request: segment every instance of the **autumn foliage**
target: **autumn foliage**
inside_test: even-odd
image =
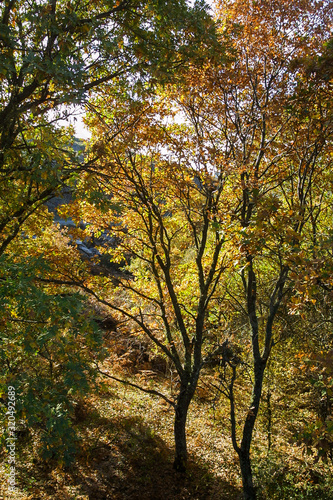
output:
[[[332,3],[316,1],[237,1],[215,2],[212,17],[200,2],[189,8],[182,2],[117,2],[93,2],[81,7],[62,2],[35,2],[27,14],[22,2],[4,2],[0,36],[5,62],[0,65],[1,90],[0,223],[1,386],[4,397],[9,383],[20,393],[17,417],[30,438],[20,450],[40,453],[45,464],[58,463],[59,467],[75,467],[86,453],[86,467],[91,467],[94,446],[89,437],[89,418],[103,427],[92,407],[120,415],[119,386],[129,391],[134,419],[125,432],[138,428],[146,437],[142,449],[157,444],[136,420],[140,405],[133,394],[155,398],[154,419],[168,411],[166,437],[174,442],[173,474],[190,470],[204,448],[214,472],[198,498],[225,498],[215,489],[216,471],[228,459],[229,478],[236,474],[245,499],[266,498],[328,498],[333,488],[327,477],[332,470],[332,299],[333,295],[332,214]],[[84,146],[71,138],[73,131],[53,124],[72,103],[86,106],[85,121],[93,136]],[[197,446],[193,440],[193,414],[208,434],[229,444],[222,457],[208,437]],[[59,229],[44,203],[69,191],[71,201],[58,207],[56,217],[64,221]],[[27,31],[38,13],[41,20],[34,33]],[[157,447],[169,465],[170,455],[159,442]],[[125,434],[118,437],[107,434],[119,447]],[[236,457],[236,473],[229,457]],[[145,482],[149,499],[154,495]]]

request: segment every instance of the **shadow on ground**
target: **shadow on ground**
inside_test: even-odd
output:
[[[96,422],[96,414],[90,424],[90,431],[96,427],[99,434],[90,440],[89,445],[82,450],[75,465],[70,469],[56,473],[56,469],[41,463],[37,464],[38,482],[29,488],[29,494],[26,498],[30,500],[52,499],[63,500],[75,499],[80,500],[200,500],[208,499],[229,500],[239,499],[240,491],[231,485],[211,475],[205,465],[196,463],[193,459],[189,461],[188,470],[184,475],[176,472],[172,469],[173,452],[160,437],[154,435],[150,427],[145,424],[140,416],[135,417],[111,419],[99,417]],[[28,472],[22,469],[23,476]]]

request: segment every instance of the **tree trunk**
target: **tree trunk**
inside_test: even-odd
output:
[[[187,456],[186,429],[186,422],[189,406],[196,388],[189,384],[183,385],[182,383],[175,411],[174,431],[175,445],[175,459],[172,467],[179,472],[186,472]]]
[[[254,384],[252,400],[244,425],[241,445],[238,450],[243,486],[243,496],[245,500],[254,500],[257,498],[256,494],[256,490],[253,483],[253,479],[250,455],[250,451],[254,427],[258,412],[261,399],[263,380],[266,362],[261,359],[255,359],[255,384]]]
[[[244,500],[256,500],[256,492],[255,488],[253,484],[253,480],[251,464],[249,450],[240,450],[239,455],[240,465],[242,477],[243,492],[243,496]]]

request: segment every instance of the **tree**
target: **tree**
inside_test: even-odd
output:
[[[108,0],[86,3],[76,1],[50,0],[26,2],[19,0],[6,0],[0,8],[0,47],[2,51],[0,66],[0,179],[1,189],[0,250],[2,254],[19,232],[25,220],[70,179],[76,173],[87,167],[73,152],[70,136],[54,126],[59,118],[66,118],[70,112],[68,105],[84,105],[89,98],[89,94],[100,85],[121,80],[123,84],[133,85],[155,80],[167,79],[175,67],[181,66],[193,52],[190,42],[203,43],[204,38],[200,34],[200,30],[204,25],[209,37],[214,37],[214,26],[200,4],[189,10],[184,1],[154,2],[128,1],[112,2]]]
[[[188,8],[185,1],[156,2],[100,0],[96,2],[49,0],[25,2],[20,0],[6,0],[0,6],[0,47],[2,52],[0,66],[0,239],[2,298],[4,306],[14,313],[4,315],[7,340],[13,349],[12,355],[4,344],[2,354],[6,362],[2,382],[15,381],[23,388],[17,364],[19,359],[27,368],[27,374],[31,384],[43,380],[38,387],[36,401],[47,394],[47,381],[53,380],[46,367],[65,363],[64,373],[51,369],[61,385],[70,381],[68,360],[77,343],[77,331],[73,326],[76,320],[82,331],[87,327],[87,320],[80,305],[82,298],[75,295],[71,298],[68,289],[56,291],[39,279],[51,274],[50,268],[57,262],[57,250],[46,240],[52,231],[52,218],[47,213],[45,202],[56,194],[61,194],[64,186],[74,187],[80,172],[89,170],[90,165],[73,146],[73,130],[59,127],[58,120],[67,118],[71,112],[70,106],[87,106],[91,94],[102,84],[112,92],[112,85],[132,88],[135,93],[158,82],[170,79],[175,69],[182,66],[194,54],[193,41],[203,46],[207,36],[214,38],[215,28],[203,5],[198,3],[192,8]],[[66,240],[60,245],[68,268],[75,262],[76,266],[84,268],[73,248],[67,249],[70,241]],[[36,406],[22,388],[23,406],[26,414],[35,415]],[[26,291],[26,307],[15,301],[14,286]],[[65,392],[55,390],[56,396],[49,408],[51,413],[57,408],[58,398],[66,399]],[[31,369],[37,358],[36,377]],[[36,258],[31,260],[27,257],[27,249]],[[81,368],[87,364],[87,359],[84,355]],[[23,269],[15,279],[15,269]],[[36,256],[43,254],[49,262]],[[65,422],[69,423],[67,407]],[[40,310],[34,311],[40,300]],[[38,318],[31,323],[31,315]],[[92,356],[92,351],[87,349],[86,353]],[[30,337],[34,347],[30,349]],[[76,391],[74,380],[71,387]]]
[[[189,116],[187,125],[165,124],[170,113],[170,105],[163,94],[152,104],[132,102],[136,118],[127,116],[128,106],[115,108],[110,97],[108,123],[99,122],[98,146],[100,155],[97,178],[93,179],[91,175],[83,181],[82,193],[73,204],[71,213],[79,219],[83,216],[90,221],[88,232],[107,231],[117,242],[116,248],[103,250],[112,262],[121,264],[121,272],[107,272],[108,278],[99,277],[77,280],[76,284],[110,308],[122,324],[126,322],[130,331],[148,337],[169,361],[178,374],[179,380],[174,401],[168,396],[161,394],[175,409],[174,432],[176,450],[174,468],[179,471],[185,471],[187,458],[186,425],[188,410],[196,388],[202,366],[210,352],[209,328],[217,320],[214,316],[220,287],[228,262],[224,249],[225,239],[222,228],[224,221],[220,208],[222,201],[225,181],[223,172],[217,179],[210,171],[209,165],[197,150],[198,134]],[[136,124],[119,134],[113,141],[103,140],[104,126],[109,134],[117,129],[122,120],[123,108],[129,121]]]
[[[131,145],[127,155],[120,157],[116,149],[103,149],[102,142],[100,152],[106,163],[108,156],[113,159],[113,167],[121,180],[126,165],[129,171],[119,213],[124,214],[133,201],[132,190],[136,193],[135,208],[142,219],[141,210],[150,209],[154,220],[155,209],[163,223],[161,233],[152,230],[163,249],[164,225],[170,220],[162,217],[159,201],[168,189],[161,186],[150,193],[150,185],[155,186],[155,175],[162,175],[155,165],[148,167],[148,177],[141,180],[140,154],[144,144],[148,151],[158,142],[162,148],[174,148],[187,165],[180,167],[185,173],[191,164],[195,172],[200,172],[202,163],[220,197],[220,181],[223,185],[223,204],[214,205],[214,221],[230,242],[227,253],[234,264],[226,291],[228,302],[237,314],[248,322],[247,335],[240,341],[250,352],[250,366],[253,382],[242,427],[239,432],[236,422],[235,379],[242,359],[224,343],[221,347],[225,365],[232,374],[224,382],[224,391],[230,402],[231,431],[233,445],[239,457],[245,498],[256,498],[250,455],[253,433],[261,401],[265,371],[275,343],[280,340],[281,312],[293,314],[297,308],[297,289],[295,277],[300,268],[309,268],[308,254],[318,235],[319,225],[330,199],[329,193],[321,194],[331,167],[330,139],[332,135],[332,120],[329,99],[321,99],[328,89],[323,81],[319,87],[307,80],[298,61],[314,56],[329,36],[322,28],[332,12],[327,4],[320,9],[313,2],[289,5],[283,2],[263,9],[261,3],[234,2],[227,8],[222,4],[220,11],[229,44],[229,65],[209,61],[199,69],[195,64],[189,70],[185,84],[170,89],[166,99],[167,105],[159,113],[166,120],[188,119],[194,134],[189,138],[186,126],[179,126],[177,140],[162,121],[156,130],[144,133],[145,142],[139,142],[143,131],[136,126],[134,140],[132,134],[123,136],[123,141]],[[143,244],[146,240],[134,229],[139,227],[138,219],[129,220],[125,217],[130,237],[125,231],[121,241],[131,237]],[[165,212],[174,221],[173,211],[165,203]],[[168,173],[168,182],[173,182],[172,172],[163,167]],[[151,250],[158,248],[157,240],[147,248]],[[144,313],[139,309],[138,314],[143,326]],[[119,186],[115,182],[112,193],[119,193]],[[132,241],[127,248],[129,254],[135,246]],[[201,187],[207,183],[198,176],[198,182]],[[187,228],[178,223],[179,232]],[[230,318],[230,329],[234,325],[231,313]],[[139,259],[140,253],[138,248],[134,253]],[[147,119],[151,119],[148,104]],[[170,258],[170,270],[175,265]],[[161,250],[156,249],[156,260]],[[177,171],[177,162],[172,171]],[[196,174],[192,174],[192,184]]]
[[[233,2],[229,8],[221,4],[219,14],[225,21],[236,56],[230,69],[221,68],[209,69],[204,77],[201,89],[192,104],[203,128],[220,131],[220,149],[224,161],[234,173],[232,186],[236,200],[233,221],[234,241],[240,257],[239,286],[237,293],[230,287],[228,291],[233,307],[249,321],[249,336],[244,342],[250,344],[252,352],[251,364],[253,376],[252,390],[239,441],[237,430],[234,385],[239,359],[234,355],[225,360],[231,373],[229,379],[224,381],[224,391],[229,398],[233,445],[239,457],[243,481],[244,498],[256,498],[251,469],[250,451],[253,432],[260,405],[265,370],[274,345],[280,337],[277,321],[281,306],[294,295],[292,270],[306,265],[309,241],[314,219],[319,222],[323,208],[322,187],[331,164],[330,140],[332,133],[332,117],[328,101],[320,98],[320,93],[303,78],[299,66],[292,64],[297,59],[313,57],[328,35],[322,29],[331,13],[331,6],[325,5],[318,6],[315,2],[288,5],[281,1],[269,6],[260,2]],[[311,101],[304,102],[306,92]]]
[[[143,108],[134,98],[123,113],[120,99],[117,112],[104,115],[104,125],[91,119],[99,139],[95,146],[107,169],[100,183],[109,193],[114,218],[107,212],[106,221],[113,220],[113,226],[105,225],[115,234],[121,234],[118,249],[111,253],[113,260],[133,256],[129,269],[135,279],[134,286],[130,278],[117,278],[118,288],[129,292],[120,298],[139,296],[141,307],[132,302],[128,309],[104,299],[112,308],[132,320],[159,346],[175,365],[181,381],[178,403],[179,408],[183,406],[181,394],[186,394],[188,405],[195,389],[202,354],[200,330],[196,330],[194,346],[198,346],[198,358],[194,355],[193,368],[187,369],[191,344],[182,323],[187,324],[182,317],[190,311],[198,327],[201,318],[200,299],[194,313],[179,299],[173,280],[177,277],[178,262],[169,254],[175,241],[179,247],[188,234],[197,252],[192,261],[198,277],[192,295],[204,296],[205,279],[200,282],[201,246],[209,227],[216,240],[210,252],[207,280],[210,275],[216,249],[222,240],[229,241],[225,251],[233,265],[232,271],[228,268],[230,284],[224,288],[220,277],[212,281],[217,318],[227,303],[248,325],[246,337],[239,340],[250,357],[248,361],[253,379],[239,441],[234,392],[234,384],[242,358],[231,349],[227,339],[221,339],[222,360],[231,374],[224,382],[224,391],[230,402],[232,443],[239,457],[245,498],[256,498],[250,455],[253,432],[261,402],[265,371],[275,343],[280,339],[281,312],[295,312],[296,297],[295,275],[300,266],[305,265],[315,221],[319,223],[327,198],[318,198],[331,165],[329,138],[333,135],[329,99],[321,100],[326,88],[323,82],[319,92],[305,77],[298,61],[316,54],[328,35],[321,29],[331,12],[327,5],[318,10],[314,3],[288,5],[283,2],[263,9],[260,3],[233,2],[228,8],[222,5],[218,11],[224,27],[229,52],[223,61],[211,60],[199,68],[193,63],[181,85],[169,88],[157,116],[151,101]],[[184,365],[180,365],[174,352],[156,336],[161,329],[155,318],[154,304],[159,307],[167,340],[170,329],[164,303],[166,297],[181,335]],[[192,204],[199,193],[202,198],[202,207],[210,207],[212,224],[207,226],[202,208],[198,212],[204,219],[191,224]],[[120,135],[121,145],[114,139],[116,130],[125,121],[135,124]],[[178,200],[186,200],[187,210],[177,219]],[[175,465],[180,469],[186,455],[177,451]],[[150,295],[152,273],[159,295]],[[233,315],[227,308],[224,315],[229,318],[229,329],[234,325]],[[111,139],[108,146],[101,138],[103,128]],[[311,103],[304,101],[304,86],[311,97]],[[135,264],[137,259],[146,262],[146,268]],[[94,199],[103,206],[101,193]],[[96,214],[94,230],[99,228]],[[185,391],[189,379],[191,390]],[[188,183],[183,182],[190,170]],[[176,450],[178,437],[175,423]],[[117,109],[112,102],[108,109]],[[175,125],[182,119],[185,125]],[[182,315],[178,317],[178,302]]]
[[[61,465],[69,466],[73,461],[78,447],[78,438],[73,422],[77,400],[93,390],[96,378],[96,373],[91,362],[92,357],[103,359],[102,339],[99,329],[89,313],[85,299],[82,295],[59,291],[50,286],[46,287],[37,279],[36,271],[47,273],[48,264],[44,259],[29,255],[22,262],[14,258],[1,257],[0,302],[2,313],[1,322],[0,356],[1,360],[0,387],[1,393],[5,398],[8,394],[8,387],[14,387],[17,396],[14,410],[17,430],[22,432],[22,436],[34,436],[34,443],[44,460],[56,459]],[[2,445],[6,444],[7,430],[2,434]],[[3,419],[7,419],[6,409],[2,406],[1,411]]]

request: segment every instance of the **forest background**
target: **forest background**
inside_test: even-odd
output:
[[[127,0],[121,1],[5,0],[0,7],[0,273],[1,337],[2,495],[6,498],[156,499],[205,498],[333,498],[332,468],[333,448],[332,389],[333,338],[332,125],[332,3],[328,1],[216,1],[211,10],[204,2]],[[74,137],[73,127],[62,126],[77,107],[86,109],[85,122],[92,136],[85,142]]]

